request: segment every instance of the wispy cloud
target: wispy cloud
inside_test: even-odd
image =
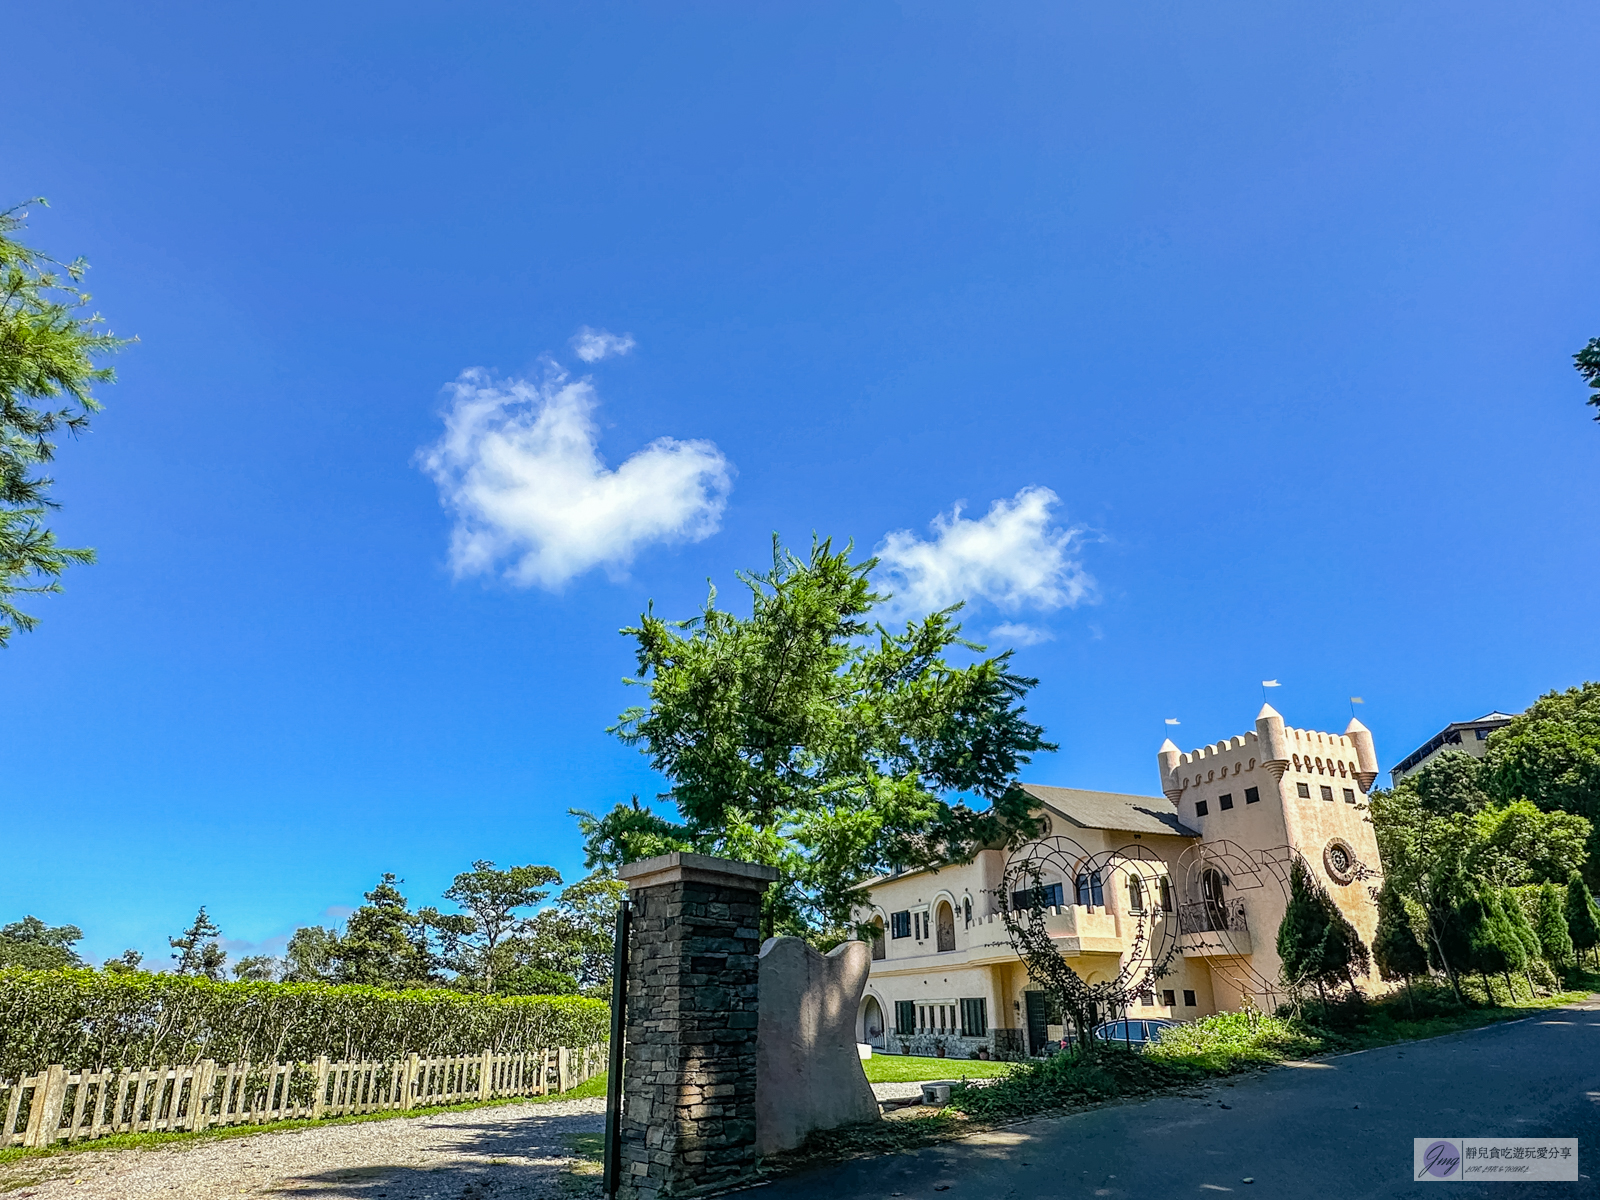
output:
[[[989,631],[989,639],[993,642],[1007,643],[1016,646],[1029,646],[1053,640],[1055,635],[1048,629],[1024,623],[1005,622]]]
[[[927,611],[963,601],[986,603],[1005,613],[1054,611],[1094,600],[1096,585],[1077,557],[1086,532],[1080,527],[1058,525],[1052,514],[1060,499],[1049,487],[1025,487],[1010,499],[995,500],[982,518],[966,518],[961,503],[931,521],[932,537],[924,541],[907,529],[888,533],[877,552],[895,591],[895,607],[904,612]],[[1006,625],[995,631],[1007,630],[1010,636],[1043,639],[1031,626]]]
[[[514,584],[554,589],[597,566],[619,574],[649,544],[699,541],[717,531],[733,475],[733,467],[711,441],[658,438],[612,471],[598,452],[598,431],[593,415],[600,401],[589,379],[572,380],[553,366],[544,380],[495,380],[479,368],[466,371],[446,389],[450,397],[439,442],[419,453],[419,462],[437,483],[444,506],[455,515],[449,558],[458,576],[502,571]]]
[[[609,357],[624,355],[634,349],[636,343],[631,334],[616,335],[606,331],[583,326],[571,340],[571,344],[578,357],[585,363],[594,363]]]

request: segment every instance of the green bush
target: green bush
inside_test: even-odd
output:
[[[953,1088],[949,1106],[973,1116],[1014,1116],[1121,1096],[1146,1094],[1198,1078],[1202,1072],[1156,1059],[1153,1055],[1112,1042],[1096,1042],[1087,1050],[1057,1054],[1045,1059],[1028,1061],[987,1086],[963,1085]]]
[[[438,989],[389,990],[359,985],[293,984],[255,982],[221,983],[193,977],[71,969],[54,971],[0,970],[0,1080],[34,1072],[52,1063],[91,1069],[179,1064],[210,1057],[220,1062],[306,1062],[324,1054],[335,1060],[391,1061],[410,1053],[433,1056],[596,1044],[609,1036],[609,1005],[576,996],[489,996]]]
[[[1172,1066],[1193,1068],[1209,1074],[1222,1074],[1280,1061],[1287,1057],[1312,1053],[1320,1048],[1320,1042],[1281,1017],[1245,1012],[1225,1012],[1190,1023],[1178,1025],[1168,1030],[1146,1052],[1146,1058]]]

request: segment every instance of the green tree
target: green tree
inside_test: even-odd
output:
[[[1425,810],[1440,815],[1455,813],[1477,813],[1489,805],[1491,798],[1483,787],[1483,768],[1480,760],[1464,751],[1448,750],[1437,755],[1405,782],[1415,791],[1418,801]]]
[[[511,965],[507,960],[505,941],[525,927],[526,920],[515,915],[518,910],[530,907],[547,898],[549,885],[562,883],[560,873],[548,866],[529,865],[500,869],[490,860],[476,860],[471,871],[458,874],[444,896],[466,910],[466,921],[455,917],[456,925],[433,909],[422,909],[421,917],[432,926],[446,931],[453,951],[451,965],[463,978],[475,983],[478,990],[493,992],[497,972]]]
[[[281,962],[278,958],[268,955],[242,956],[233,966],[232,970],[235,980],[242,982],[271,982],[277,978],[280,970]]]
[[[635,642],[638,679],[649,700],[623,713],[612,732],[642,751],[672,785],[664,797],[678,809],[676,823],[635,802],[599,817],[578,813],[591,865],[610,866],[676,848],[764,862],[779,869],[779,881],[765,894],[764,930],[823,936],[846,928],[871,876],[895,867],[916,868],[968,860],[981,846],[1017,843],[1038,831],[1032,803],[1014,782],[1033,752],[1055,749],[1026,717],[1021,701],[1036,681],[1013,672],[1009,652],[957,667],[945,658],[954,646],[980,654],[983,648],[963,640],[952,607],[893,630],[874,618],[887,599],[870,582],[876,559],[858,561],[818,539],[805,558],[785,551],[774,538],[771,570],[739,574],[752,606],[748,618],[718,608],[714,588],[698,617],[671,623],[647,611],[625,634]]]
[[[1462,905],[1463,924],[1468,932],[1470,965],[1484,980],[1491,1002],[1493,998],[1488,977],[1497,974],[1505,976],[1509,994],[1511,988],[1510,971],[1522,969],[1526,962],[1526,950],[1500,904],[1498,896],[1494,889],[1480,884]]]
[[[1534,927],[1540,943],[1542,956],[1559,971],[1570,969],[1575,963],[1574,948],[1564,911],[1565,899],[1561,890],[1552,882],[1545,882],[1539,889]]]
[[[1573,356],[1575,367],[1591,389],[1587,404],[1600,408],[1600,338],[1593,338]],[[1600,422],[1600,412],[1593,418]]]
[[[366,902],[347,919],[343,935],[337,941],[335,974],[339,982],[396,988],[426,985],[437,982],[436,959],[430,946],[428,922],[422,915],[411,911],[393,873],[385,873],[373,890],[364,894]]]
[[[1588,819],[1563,811],[1543,812],[1527,799],[1489,806],[1474,817],[1478,837],[1470,849],[1469,868],[1473,874],[1499,887],[1515,886],[1567,878],[1572,870],[1581,868],[1587,858],[1591,828]]]
[[[92,393],[94,385],[114,381],[113,371],[93,363],[127,343],[99,329],[103,318],[86,312],[91,297],[79,288],[88,266],[81,258],[64,265],[32,249],[11,236],[25,225],[26,210],[20,206],[0,212],[0,647],[16,629],[31,630],[38,620],[15,606],[20,597],[60,591],[59,577],[69,565],[93,562],[93,550],[60,547],[44,519],[56,502],[49,498],[53,480],[37,469],[53,460],[58,434],[81,435],[100,406]]]
[[[1417,937],[1403,900],[1394,887],[1386,882],[1378,894],[1378,922],[1371,950],[1381,977],[1387,981],[1405,980],[1409,986],[1410,978],[1427,973],[1428,955]]]
[[[543,909],[528,921],[509,947],[509,957],[521,967],[558,976],[571,976],[576,982],[576,990],[588,996],[605,999],[610,998],[616,914],[627,887],[606,871],[597,871],[564,889],[554,906]]]
[[[333,983],[340,979],[340,962],[341,938],[338,930],[317,926],[298,928],[290,938],[285,952],[282,976],[285,982],[308,983],[312,982]]]
[[[1600,942],[1600,915],[1588,886],[1578,873],[1574,872],[1568,881],[1565,898],[1565,916],[1571,941],[1575,950],[1580,954],[1584,951],[1593,951]]]
[[[577,978],[570,974],[527,965],[515,965],[503,972],[495,979],[495,991],[502,995],[576,995],[580,990]]]
[[[9,924],[0,929],[0,968],[16,967],[37,970],[46,970],[82,966],[83,962],[74,949],[75,944],[84,937],[80,928],[70,925],[51,927],[29,914],[22,921]]]
[[[1532,974],[1532,964],[1540,958],[1542,948],[1533,926],[1520,900],[1512,889],[1500,888],[1497,899],[1510,927],[1522,949],[1522,968],[1532,992],[1535,986]]]
[[[102,971],[113,974],[129,974],[136,973],[140,968],[144,956],[138,951],[130,948],[124,951],[121,956],[105,960],[102,965]]]
[[[1313,983],[1325,1001],[1327,985],[1347,982],[1354,993],[1358,990],[1353,975],[1370,971],[1370,955],[1355,929],[1298,857],[1292,865],[1288,903],[1277,934],[1277,950],[1282,963],[1285,980],[1294,988]]]
[[[175,962],[175,973],[181,975],[199,975],[219,982],[223,977],[226,955],[217,940],[220,930],[209,917],[202,905],[194,921],[183,933],[168,940],[173,952],[171,956]]]
[[[1600,885],[1600,837],[1595,828],[1600,819],[1600,683],[1586,682],[1580,687],[1547,693],[1503,728],[1491,734],[1486,750],[1485,779],[1489,791],[1498,801],[1528,800],[1544,812],[1559,811],[1586,818],[1590,823],[1587,859],[1583,867],[1586,881],[1592,886]]]

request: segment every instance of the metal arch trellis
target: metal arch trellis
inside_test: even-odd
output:
[[[1061,953],[1050,928],[1051,907],[1043,903],[1050,876],[1058,876],[1064,889],[1076,890],[1079,879],[1097,880],[1100,888],[1123,886],[1137,878],[1154,900],[1164,880],[1170,891],[1167,863],[1143,844],[1132,844],[1112,850],[1092,852],[1070,837],[1048,836],[1019,846],[1009,857],[997,901],[1013,949],[1025,965],[1031,979],[1051,992],[1070,1016],[1078,1043],[1086,1045],[1102,1014],[1124,1011],[1130,999],[1168,973],[1179,944],[1174,920],[1154,902],[1127,914],[1135,926],[1120,955],[1119,968],[1111,978],[1091,983],[1077,973]],[[1012,898],[1025,892],[1031,899],[1025,907],[1014,904]]]
[[[1012,948],[1025,965],[1031,980],[1051,992],[1073,1020],[1075,1037],[1085,1046],[1102,1015],[1125,1012],[1132,997],[1152,989],[1155,982],[1168,974],[1185,933],[1215,935],[1215,952],[1205,954],[1211,969],[1259,1008],[1270,1008],[1285,986],[1254,969],[1241,894],[1275,887],[1286,906],[1293,864],[1298,858],[1314,874],[1313,866],[1300,851],[1286,844],[1253,852],[1225,839],[1190,845],[1171,867],[1141,842],[1093,853],[1070,837],[1048,836],[1019,846],[1010,855],[996,899]],[[1135,922],[1114,977],[1090,984],[1069,965],[1050,930],[1051,907],[1043,902],[1052,876],[1075,894],[1079,878],[1093,879],[1097,873],[1102,891],[1138,878],[1153,900],[1164,879],[1175,903],[1171,914],[1154,902],[1126,915]],[[1368,882],[1378,873],[1358,859],[1351,863],[1352,882]],[[1230,900],[1206,880],[1210,871],[1235,895]],[[1024,907],[1012,902],[1021,893],[1032,901]]]

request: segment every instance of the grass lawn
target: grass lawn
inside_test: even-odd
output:
[[[1013,1064],[998,1061],[894,1055],[882,1055],[875,1053],[872,1058],[862,1062],[869,1083],[904,1082],[988,1078],[1006,1075],[1012,1068]]]

